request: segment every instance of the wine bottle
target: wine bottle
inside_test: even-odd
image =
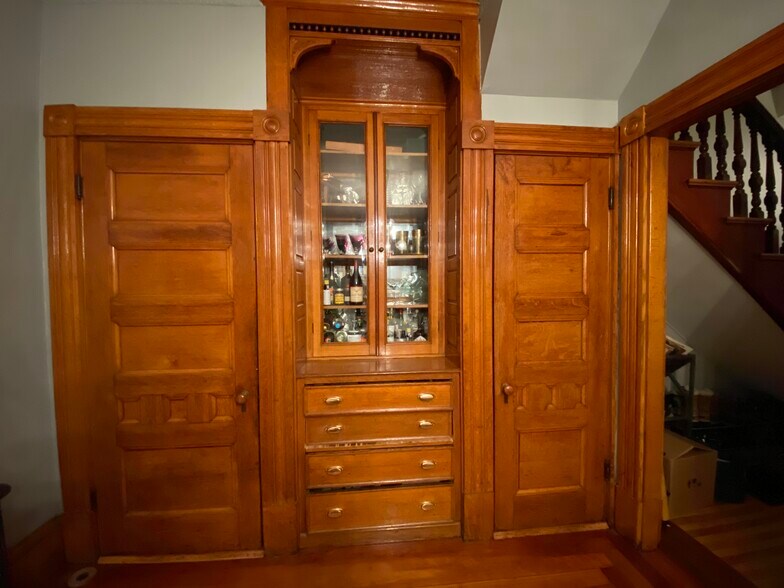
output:
[[[323,293],[322,291],[323,297],[323,305],[326,306],[332,305],[332,291],[329,284],[329,280],[325,278],[324,282]]]
[[[364,300],[364,288],[361,276],[360,276],[359,271],[358,260],[354,260],[354,269],[350,279],[349,294],[350,304],[357,305],[363,304]]]
[[[330,261],[330,268],[329,281],[331,296],[334,300],[335,293],[339,285],[339,278],[336,272],[333,261]]]
[[[339,286],[347,296],[350,292],[350,266],[344,266],[344,272],[340,280]]]

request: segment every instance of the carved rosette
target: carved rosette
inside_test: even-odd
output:
[[[632,142],[642,137],[645,133],[645,106],[639,108],[622,119],[619,125],[620,143],[622,146]]]
[[[289,113],[284,111],[258,110],[253,112],[254,118],[254,139],[258,141],[289,141]]]
[[[463,121],[462,128],[462,148],[467,149],[494,149],[494,121],[486,121],[476,120],[474,121]]]

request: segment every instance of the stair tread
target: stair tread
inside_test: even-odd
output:
[[[692,141],[674,140],[670,140],[670,147],[675,149],[692,150],[698,148],[700,144],[699,142]]]
[[[765,260],[778,261],[784,261],[784,253],[762,253],[764,254],[760,254],[760,257]]]
[[[722,189],[734,189],[737,185],[737,181],[708,179],[701,179],[693,178],[688,180],[688,185],[691,187],[713,188]]]
[[[724,221],[728,224],[737,224],[760,225],[767,225],[775,222],[774,219],[764,218],[738,217],[726,217]]]

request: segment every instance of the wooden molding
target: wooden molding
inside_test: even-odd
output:
[[[479,0],[363,0],[359,3],[354,0],[262,0],[263,4],[268,7],[282,6],[307,9],[321,9],[362,11],[388,11],[394,13],[414,13],[431,15],[443,18],[450,16],[470,16],[479,17]]]
[[[569,126],[522,124],[495,123],[495,151],[522,151],[536,153],[559,153],[587,155],[605,155],[617,153],[617,132],[612,128],[578,127]]]
[[[459,65],[460,51],[459,47],[454,45],[440,45],[419,43],[418,47],[420,52],[434,56],[447,64],[456,78],[460,79],[460,69]]]
[[[329,47],[334,43],[334,39],[315,37],[304,37],[291,35],[289,41],[289,69],[292,70],[296,68],[301,58],[307,53],[313,50],[324,47]]]
[[[489,540],[492,536],[494,521],[494,455],[493,326],[493,209],[494,153],[490,148],[477,149],[463,149],[462,157],[461,207],[462,212],[460,233],[472,236],[461,241],[461,286],[463,381],[463,506],[464,538],[468,540]]]
[[[293,257],[293,211],[291,188],[290,143],[275,141],[256,141],[255,146],[255,192],[257,237],[257,275],[268,277],[267,283],[258,288],[258,303],[263,312],[258,312],[259,356],[259,419],[261,435],[260,447],[262,467],[261,484],[263,539],[265,554],[282,554],[296,551],[298,544],[297,495],[297,451],[295,426],[295,356],[293,330],[294,313],[293,296],[280,294],[292,292],[294,280]]]
[[[494,149],[495,125],[494,121],[472,120],[463,120],[462,124],[461,145],[463,149]]]
[[[784,81],[784,24],[780,24],[771,30],[650,103],[646,106],[645,134],[655,134],[659,136],[669,136],[691,124],[753,97],[766,90]]]
[[[76,109],[75,105],[52,105],[44,107],[44,137],[69,136],[73,136],[75,127]]]
[[[619,124],[619,137],[620,145],[624,146],[640,138],[645,134],[646,114],[646,107],[642,106],[622,119]]]
[[[9,550],[8,556],[10,569],[11,585],[17,588],[38,588],[44,586],[56,586],[65,585],[66,564],[62,521],[59,515],[45,523]]]
[[[662,138],[643,137],[622,147],[621,161],[623,182],[621,210],[622,216],[620,306],[619,420],[614,522],[617,531],[642,549],[653,549],[658,545],[662,512],[662,475],[663,428],[664,346],[665,320],[668,141]]]
[[[254,140],[259,141],[289,141],[290,121],[290,114],[285,111],[253,110],[253,132]]]

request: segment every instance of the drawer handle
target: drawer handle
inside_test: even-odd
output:
[[[436,464],[436,462],[432,460],[429,460],[425,459],[427,460],[422,460],[420,465],[422,470],[429,470],[435,468]]]
[[[423,501],[420,506],[423,511],[430,511],[434,509],[435,508],[435,504],[433,502],[429,501]]]
[[[342,397],[340,396],[332,396],[325,398],[324,403],[331,406],[340,404],[342,401]]]
[[[338,507],[336,507],[328,510],[327,514],[329,518],[337,518],[341,517],[343,513],[343,509]]]
[[[326,432],[332,434],[337,434],[343,431],[343,425],[339,424],[338,425],[334,425],[326,427]]]
[[[428,420],[420,420],[418,424],[420,429],[428,429],[433,427],[433,422]]]
[[[418,397],[420,401],[425,402],[429,402],[433,400],[434,398],[434,394],[426,392],[418,393]]]
[[[336,465],[326,468],[326,473],[333,476],[341,474],[343,471],[343,467],[339,465]]]

